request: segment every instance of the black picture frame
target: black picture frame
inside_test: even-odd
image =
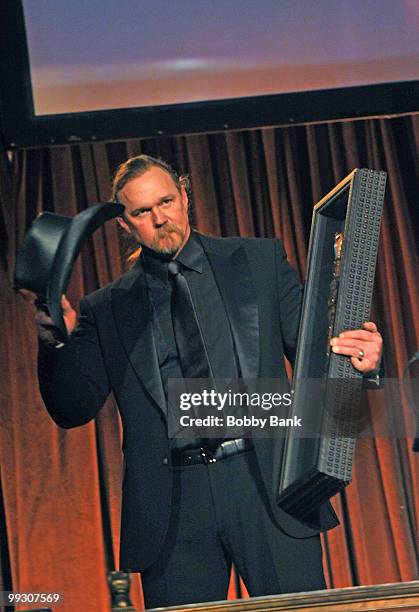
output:
[[[318,203],[314,206],[308,256],[308,264],[292,389],[292,416],[296,415],[305,422],[304,434],[290,428],[286,439],[278,497],[279,506],[290,513],[306,519],[323,503],[350,483],[358,428],[360,396],[363,375],[354,368],[348,358],[331,352],[329,340],[343,331],[361,328],[363,323],[369,320],[373,290],[386,181],[386,172],[367,169],[355,169]]]

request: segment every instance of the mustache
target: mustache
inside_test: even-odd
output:
[[[161,253],[170,254],[176,252],[180,244],[184,238],[184,234],[180,228],[176,225],[170,222],[168,222],[163,226],[157,229],[151,245],[151,249]],[[159,242],[161,239],[171,235],[171,234],[175,234],[178,238],[172,246],[164,248],[159,247]]]
[[[183,238],[183,236],[182,232],[178,226],[170,222],[168,222],[163,226],[157,229],[156,232],[154,240],[156,241],[172,233],[174,233]]]

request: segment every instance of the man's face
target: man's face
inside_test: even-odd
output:
[[[140,176],[129,181],[120,192],[119,197],[120,202],[125,206],[124,217],[118,219],[121,226],[140,244],[158,253],[174,256],[182,249],[190,234],[190,229],[188,217],[188,198],[184,188],[179,192],[177,186],[170,175],[159,167],[153,167]]]

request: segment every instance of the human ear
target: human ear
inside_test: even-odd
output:
[[[186,210],[187,210],[189,205],[189,201],[187,193],[184,185],[181,185],[181,195],[182,203]]]
[[[117,221],[119,224],[123,229],[125,231],[129,234],[131,234],[131,230],[129,225],[126,221],[123,216],[120,216],[116,217]]]

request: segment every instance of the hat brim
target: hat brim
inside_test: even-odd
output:
[[[25,288],[37,294],[41,301],[45,301],[49,313],[57,330],[57,336],[64,342],[68,340],[68,335],[62,311],[61,302],[62,295],[66,292],[75,260],[79,254],[83,245],[96,229],[109,220],[122,214],[125,206],[115,203],[96,203],[72,218],[52,213],[44,213],[36,219],[27,233],[18,254],[15,269],[15,288]]]
[[[120,215],[124,209],[124,205],[113,203],[98,203],[81,212],[73,218],[62,238],[53,263],[48,286],[46,300],[49,312],[64,341],[68,339],[68,334],[62,312],[61,297],[66,291],[70,278],[74,262],[87,239],[93,234],[95,230],[107,221]]]

